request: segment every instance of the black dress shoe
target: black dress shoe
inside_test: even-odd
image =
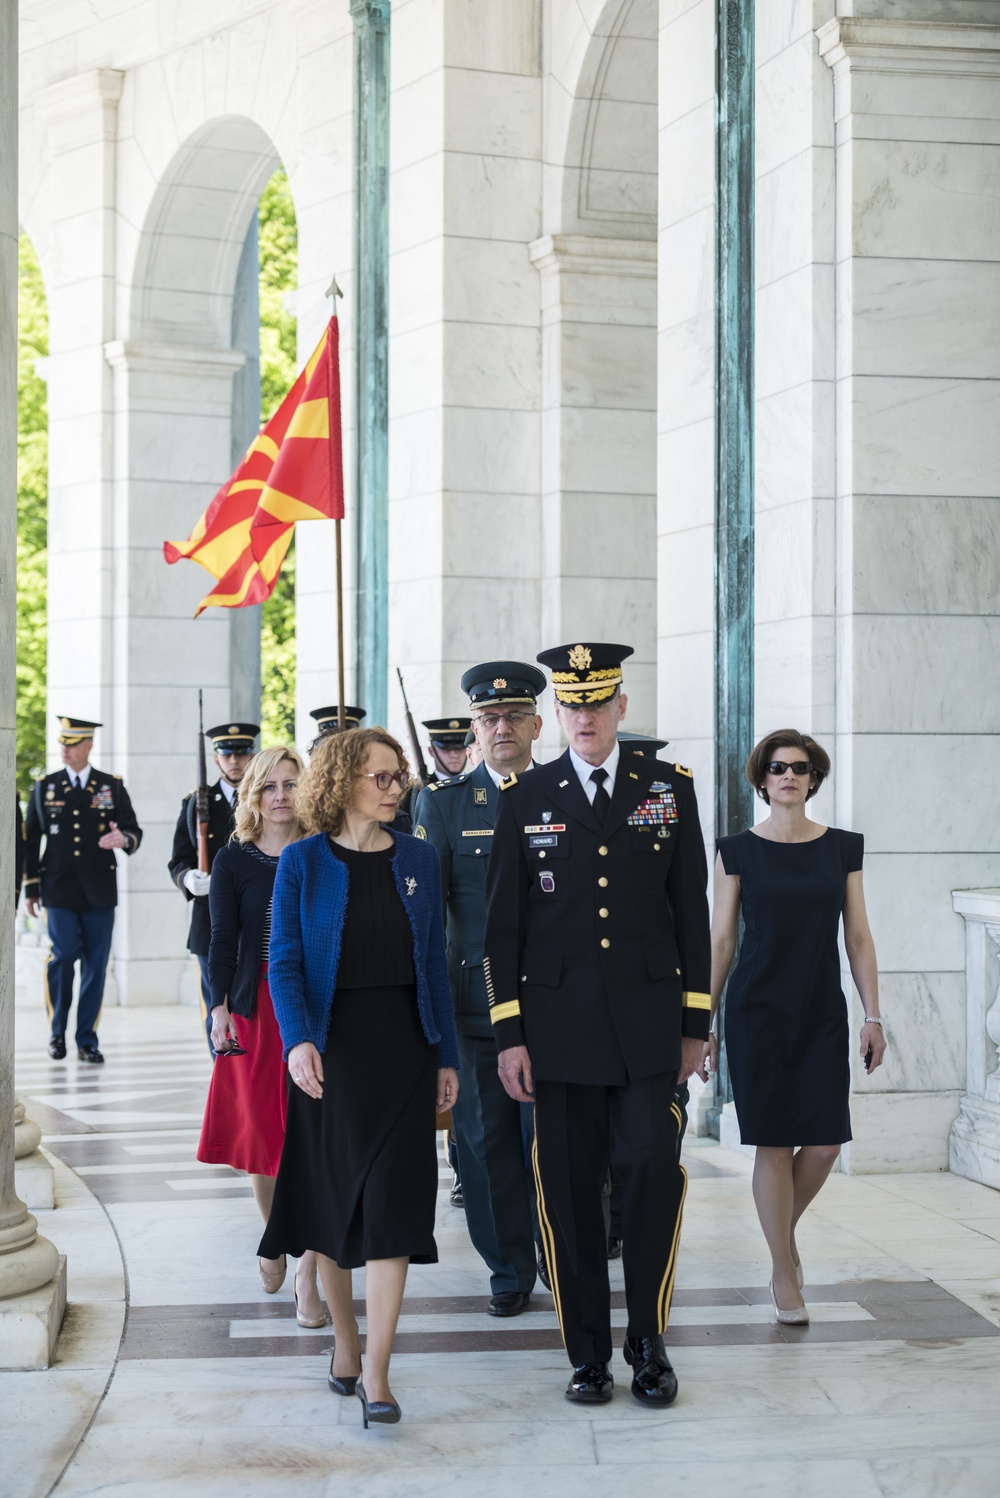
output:
[[[51,1058],[57,1060],[65,1059],[67,1052],[64,1035],[52,1035],[48,1043],[48,1052]]]
[[[456,1179],[450,1191],[450,1203],[454,1206],[464,1209],[464,1197],[462,1184],[460,1180]]]
[[[94,1044],[78,1048],[78,1060],[97,1065],[104,1064],[105,1058],[95,1043]]]
[[[360,1375],[344,1376],[336,1375],[333,1370],[333,1362],[336,1349],[332,1355],[328,1377],[328,1386],[335,1392],[343,1396],[350,1396],[356,1394],[356,1388]]]
[[[626,1362],[633,1368],[631,1392],[640,1403],[655,1407],[664,1407],[673,1403],[678,1394],[678,1382],[665,1351],[662,1335],[647,1337],[626,1337],[623,1350]]]
[[[396,1401],[369,1401],[359,1377],[355,1387],[355,1392],[362,1404],[363,1416],[363,1428],[367,1429],[370,1424],[391,1424],[398,1423],[401,1418],[401,1409]]]
[[[611,1260],[620,1258],[622,1253],[622,1237],[609,1236],[607,1242],[607,1258]]]
[[[522,1313],[526,1309],[530,1294],[523,1292],[511,1291],[494,1294],[490,1299],[487,1310],[490,1315],[498,1317],[512,1317]]]
[[[539,1280],[546,1290],[551,1291],[551,1283],[545,1258],[543,1252],[539,1249],[537,1261],[537,1271]]]
[[[591,1363],[575,1367],[565,1394],[566,1399],[572,1402],[589,1403],[608,1402],[612,1399],[614,1383],[612,1374],[607,1363]]]

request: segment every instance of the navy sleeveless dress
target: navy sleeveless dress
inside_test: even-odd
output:
[[[719,840],[718,848],[726,874],[740,876],[744,936],[725,997],[725,1043],[742,1143],[769,1147],[834,1144],[850,1141],[849,1091],[850,1085],[848,1005],[841,985],[838,937],[848,875],[863,868],[863,835],[830,827],[818,838],[806,843],[777,843],[748,831]]]

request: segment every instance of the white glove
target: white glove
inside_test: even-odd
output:
[[[190,894],[196,897],[208,896],[211,880],[210,875],[195,869],[191,869],[186,872],[183,878],[183,884]]]

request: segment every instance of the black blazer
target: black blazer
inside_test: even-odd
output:
[[[624,1062],[629,1077],[640,1078],[678,1069],[682,1035],[704,1039],[708,1034],[710,954],[706,858],[691,772],[622,748],[607,823],[602,829],[567,753],[520,778],[502,792],[486,883],[485,977],[497,1049],[525,1043],[539,1079],[599,1085],[620,1080],[609,1073]]]
[[[196,792],[191,792],[183,801],[175,830],[171,858],[167,866],[172,880],[192,907],[187,947],[194,954],[208,957],[211,937],[211,921],[208,897],[193,897],[183,884],[184,874],[197,867]],[[210,873],[216,855],[228,842],[233,830],[235,815],[219,783],[209,786],[208,855]]]
[[[73,790],[65,768],[36,781],[29,799],[25,828],[25,893],[27,898],[41,898],[44,907],[76,910],[114,907],[117,903],[117,863],[114,849],[99,849],[98,842],[114,821],[127,840],[123,851],[130,856],[138,848],[143,836],[121,777],[91,767],[85,789]]]
[[[209,980],[212,1008],[228,999],[230,1011],[247,1018],[253,1015],[260,968],[265,918],[272,897],[277,864],[266,863],[234,840],[220,850],[213,862],[209,900],[211,919],[211,940],[209,952]]]

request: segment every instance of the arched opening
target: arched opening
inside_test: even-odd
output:
[[[47,744],[47,604],[48,488],[48,405],[46,384],[37,364],[48,356],[48,308],[40,265],[28,235],[22,232],[18,242],[18,333],[17,356],[18,394],[17,447],[16,754],[16,782],[19,795],[26,800],[35,779],[45,770]]]

